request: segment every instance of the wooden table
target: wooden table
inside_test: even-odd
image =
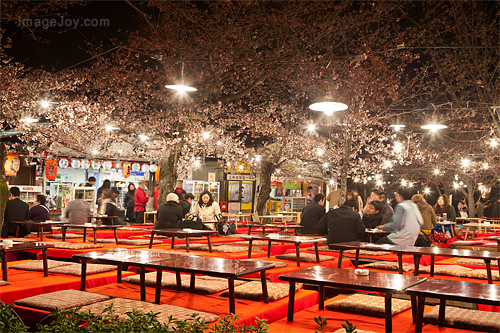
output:
[[[298,283],[310,284],[319,286],[319,310],[324,310],[325,287],[344,288],[355,290],[362,290],[378,292],[385,294],[385,323],[387,332],[392,332],[392,315],[391,311],[392,303],[392,294],[402,292],[408,288],[423,282],[428,279],[421,277],[417,277],[413,276],[371,272],[366,276],[361,276],[355,275],[353,270],[349,270],[322,266],[315,266],[303,270],[287,273],[279,276],[279,280],[288,281],[290,285],[289,293],[288,314],[287,321],[293,321],[294,310],[295,284]]]
[[[10,222],[17,225],[16,232],[16,237],[19,237],[20,226],[23,225],[31,225],[38,226],[37,237],[39,236],[40,237],[40,241],[43,241],[43,226],[48,226],[65,224],[67,222],[46,220],[47,221],[12,221]]]
[[[190,288],[190,292],[195,292],[195,275],[199,274],[225,278],[228,278],[229,298],[229,312],[235,314],[235,301],[234,282],[235,278],[258,272],[260,272],[264,303],[268,303],[268,295],[265,270],[276,267],[273,263],[253,262],[243,262],[236,260],[218,258],[183,256],[185,257],[172,258],[164,260],[155,261],[146,267],[157,269],[157,274],[156,293],[155,302],[160,303],[161,281],[162,270],[172,271],[176,272],[177,287],[180,291],[181,285],[181,281],[180,272],[191,273]]]
[[[245,224],[248,228],[248,234],[249,236],[251,232],[251,228],[262,228],[262,233],[265,234],[266,227],[267,228],[272,228],[279,229],[283,231],[286,229],[293,229],[296,236],[298,235],[298,230],[303,228],[303,226],[301,225],[296,225],[276,224],[270,224],[250,223]]]
[[[133,266],[139,268],[140,280],[140,293],[141,301],[146,301],[145,282],[145,269],[147,265],[157,260],[161,260],[173,258],[179,256],[187,257],[181,254],[177,255],[176,254],[146,251],[117,248],[112,250],[95,251],[86,253],[76,254],[72,256],[73,259],[77,259],[81,261],[81,283],[80,290],[84,291],[86,286],[86,274],[87,262],[98,264],[108,264],[117,266],[117,283],[121,283],[122,277],[122,266]]]
[[[294,212],[283,211],[278,213],[278,214],[287,215],[293,216],[296,220],[296,223],[299,224],[301,220],[301,212]]]
[[[92,219],[93,219],[97,220],[93,223],[98,224],[102,224],[104,219],[110,219],[111,223],[111,225],[114,225],[114,222],[113,222],[115,218],[118,218],[118,216],[109,216],[98,215],[94,216],[89,216],[88,219],[89,223],[92,223]],[[99,221],[101,222],[98,222]]]
[[[372,235],[388,235],[392,232],[388,231],[386,231],[378,229],[365,229],[365,233],[369,236],[369,242],[372,243],[373,243],[372,237],[374,236]]]
[[[8,281],[7,255],[7,252],[14,252],[30,250],[35,250],[39,249],[42,250],[43,256],[43,266],[44,276],[48,276],[47,253],[47,249],[55,246],[39,242],[26,242],[10,241],[6,239],[0,241],[0,248],[1,264],[3,275],[2,279],[5,281]]]
[[[148,219],[148,215],[153,215],[153,223],[156,224],[157,218],[157,211],[153,211],[151,212],[144,212],[144,222],[145,224]]]
[[[479,229],[483,228],[487,229],[488,228],[493,228],[498,227],[498,226],[494,224],[476,223],[466,223],[463,225],[467,227],[464,239],[467,240],[470,227],[472,227],[472,234],[471,239],[474,239],[476,235],[476,229],[479,228]]]
[[[277,215],[263,215],[259,216],[259,218],[261,222],[261,224],[265,224],[263,223],[262,223],[264,219],[271,219],[271,224],[275,224],[277,219],[279,219],[286,225],[287,216],[285,215],[279,215],[275,214]]]
[[[84,224],[65,224],[61,225],[62,231],[62,239],[63,243],[65,240],[66,232],[67,228],[82,228],[83,230],[83,242],[87,242],[86,241],[87,232],[86,234],[87,229],[93,229],[94,233],[94,244],[97,244],[97,230],[100,229],[112,229],[114,233],[116,244],[118,244],[118,240],[117,233],[116,229],[124,227],[121,225],[103,225],[91,223],[86,223]]]
[[[402,263],[402,254],[413,255],[415,268],[413,273],[416,277],[419,273],[419,265],[422,255],[431,255],[430,276],[434,277],[434,270],[435,256],[456,257],[478,259],[482,259],[485,261],[488,278],[488,283],[492,285],[491,260],[497,260],[499,264],[498,268],[500,273],[500,252],[488,251],[479,251],[460,249],[455,249],[430,247],[403,246],[384,244],[374,244],[358,242],[348,242],[344,243],[339,243],[331,244],[329,245],[340,249],[338,264],[339,269],[341,266],[342,257],[344,249],[356,249],[356,254],[354,266],[358,268],[359,258],[359,252],[361,249],[373,251],[389,251],[394,253],[398,256],[399,274],[403,274]]]
[[[478,303],[498,306],[500,303],[500,285],[474,283],[462,281],[434,279],[412,286],[405,291],[413,297],[417,297],[416,323],[415,332],[422,332],[422,326],[425,301],[425,297],[440,298],[440,303],[438,321],[438,326],[444,326],[445,320],[445,316],[446,300]]]
[[[451,225],[451,233],[452,237],[455,237],[454,227],[456,227],[457,223],[453,221],[437,221],[436,223],[436,227],[439,226],[441,226],[442,230],[442,233],[445,233],[445,229],[444,226],[447,225]]]
[[[171,228],[169,229],[146,229],[143,231],[150,231],[151,233],[149,248],[152,248],[155,233],[156,234],[172,235],[172,240],[171,247],[173,250],[174,246],[175,235],[182,235],[186,237],[186,251],[189,252],[189,236],[196,236],[200,235],[203,236],[207,236],[209,250],[210,254],[212,251],[210,235],[217,235],[217,230],[205,230],[185,229],[181,229]]]
[[[295,244],[296,250],[296,258],[297,266],[300,266],[300,252],[299,248],[302,243],[312,243],[314,244],[317,262],[319,262],[318,242],[326,243],[327,239],[323,237],[294,236],[289,235],[263,234],[256,235],[241,235],[242,238],[249,240],[248,254],[248,258],[251,258],[252,244],[253,240],[268,240],[268,252],[267,257],[270,257],[272,241],[286,243],[291,243]]]
[[[252,214],[248,213],[222,213],[222,216],[226,218],[226,222],[230,223],[229,222],[228,219],[230,218],[234,218],[235,220],[235,224],[236,230],[238,227],[238,222],[250,222],[250,221]]]
[[[487,237],[484,239],[491,240],[497,241],[497,252],[500,252],[500,236],[489,236],[491,237]]]

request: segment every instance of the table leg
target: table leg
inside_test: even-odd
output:
[[[249,240],[248,254],[248,258],[251,258],[252,246],[253,239],[251,237]]]
[[[488,282],[488,284],[492,284],[492,279],[491,264],[491,260],[488,259],[484,259],[486,266]]]
[[[469,231],[469,227],[468,225],[466,231],[465,235],[464,240],[467,240],[468,235]]]
[[[417,314],[415,326],[415,331],[416,333],[420,333],[422,332],[423,316],[425,301],[425,297],[418,297],[417,306]]]
[[[473,226],[472,235],[472,240],[474,240],[476,232],[477,227],[475,226]]]
[[[67,227],[66,229],[66,227],[62,227],[62,241],[65,242],[66,232]]]
[[[117,266],[117,283],[121,283],[122,281],[122,265],[120,264],[118,265]]]
[[[324,310],[325,290],[325,289],[324,285],[319,285],[319,310]]]
[[[153,244],[154,238],[154,234],[156,233],[152,232],[151,233],[150,240],[149,249],[151,249]]]
[[[141,301],[146,301],[145,275],[145,266],[141,266],[140,269],[140,293]]]
[[[300,245],[299,243],[295,243],[296,251],[296,255],[297,267],[300,267],[300,251],[299,249]]]
[[[267,257],[269,258],[271,254],[271,250],[272,242],[270,239],[268,242],[268,246]]]
[[[175,234],[172,234],[171,246],[172,250],[174,248]]]
[[[209,252],[212,253],[212,247],[211,243],[210,234],[207,234],[207,238],[208,242]]]
[[[251,231],[251,227],[252,226],[248,225],[248,235],[250,235]]]
[[[1,261],[3,277],[1,278],[5,281],[7,281],[8,277],[8,271],[7,264],[6,251],[1,251]]]
[[[85,259],[81,259],[81,285],[80,290],[83,291],[85,290],[86,282],[86,276],[87,260]]]
[[[43,226],[39,225],[38,227],[38,231],[40,236],[40,241],[43,241]]]
[[[434,270],[435,256],[433,255],[431,255],[431,259],[430,276],[433,277],[434,275]]]
[[[357,268],[359,263],[359,249],[356,249],[355,264],[355,268]]]
[[[186,249],[188,253],[189,251],[189,236],[190,235],[186,234]]]
[[[83,232],[84,230],[83,239],[84,244],[86,241],[86,235],[87,237],[86,230],[87,228],[84,227],[83,230],[84,228]]]
[[[21,225],[17,224],[16,231],[16,237],[19,237],[19,234],[20,226]]]
[[[230,277],[228,278],[229,294],[229,300],[230,314],[235,314],[235,300],[234,281],[234,277]]]
[[[445,315],[446,299],[442,298],[443,299],[440,299],[439,311],[438,318],[438,326],[440,327],[444,327],[445,325]]]
[[[182,283],[181,276],[179,271],[177,271],[175,272],[176,276],[176,282],[177,290],[180,291],[182,290]]]
[[[385,298],[385,320],[386,332],[392,332],[392,294],[390,293],[386,293]]]
[[[161,291],[162,273],[162,269],[157,269],[156,287],[155,296],[155,303],[158,304],[160,303],[161,295]]]
[[[94,244],[97,244],[97,228],[93,228],[94,234]]]
[[[339,251],[338,264],[338,268],[341,268],[342,259],[343,253],[343,249],[340,249]]]
[[[452,237],[456,237],[455,236],[454,228],[456,224],[452,224],[451,227],[451,233]]]
[[[45,248],[46,249],[42,249],[43,262],[43,266],[44,276],[48,276],[48,271],[47,254],[47,249]]]
[[[115,227],[114,230],[113,228],[116,243],[118,246],[119,241],[118,243],[117,231]]]
[[[403,266],[402,257],[402,253],[397,253],[398,260],[398,264],[399,274],[403,274]]]
[[[421,258],[421,255],[415,254],[414,257],[414,271],[413,275],[416,276],[420,275],[419,274],[419,266]]]
[[[417,314],[417,300],[416,296],[412,295],[410,297],[411,303],[412,317],[412,321],[415,325],[416,322]]]
[[[319,264],[320,260],[318,248],[318,243],[316,242],[315,241],[314,245],[316,257],[316,260]]]
[[[267,286],[267,282],[266,278],[265,271],[261,271],[260,273],[261,277],[262,290],[263,298],[263,302],[265,303],[269,303],[269,299]]]
[[[191,273],[190,282],[190,292],[193,293],[195,292],[195,273]]]
[[[295,282],[291,281],[289,283],[289,295],[288,312],[287,321],[293,322],[294,311],[294,307],[295,291]]]
[[[263,225],[262,230],[263,230],[262,233],[265,234],[265,230],[267,228],[264,226]]]

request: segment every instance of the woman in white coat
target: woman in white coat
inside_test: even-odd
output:
[[[204,191],[200,194],[200,198],[193,208],[192,214],[199,217],[204,221],[214,221],[218,220],[217,218],[221,213],[220,208],[218,203],[214,201],[210,192],[208,191]],[[211,223],[209,224],[205,224],[205,226],[215,231],[215,225]]]

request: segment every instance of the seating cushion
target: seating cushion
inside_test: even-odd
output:
[[[480,266],[486,266],[484,260],[480,259],[465,258],[461,258],[455,262],[457,265],[461,265]],[[491,264],[491,266],[495,266],[496,267],[498,266],[498,262],[496,261],[492,261]]]
[[[39,240],[37,239],[22,238],[18,237],[10,237],[5,240],[16,242],[16,241],[21,242],[39,242]]]
[[[224,278],[205,276],[196,276],[195,281],[195,292],[202,294],[213,294],[228,289],[228,280]],[[162,272],[162,287],[177,289],[176,277],[175,273]],[[156,272],[145,273],[145,284],[152,287],[156,286]],[[190,274],[181,274],[181,280],[182,290],[190,291]],[[121,280],[123,281],[140,285],[140,275],[137,275],[126,277]],[[238,286],[246,283],[245,281],[235,280],[233,285]]]
[[[172,250],[159,249],[151,248],[153,249],[146,248],[142,248],[139,250],[144,251],[146,251],[162,253],[166,253],[173,254],[181,256],[201,256],[201,254],[195,253],[190,253]]]
[[[235,297],[240,298],[255,300],[262,300],[262,285],[260,281],[253,281],[244,284],[235,288]],[[289,284],[287,283],[267,282],[267,287],[268,291],[269,301],[276,301],[289,295]],[[302,288],[302,283],[296,283],[295,285],[296,291]],[[221,296],[229,297],[229,290],[225,290],[221,295]]]
[[[209,251],[208,244],[194,243],[190,243],[189,245],[189,249],[191,250],[200,251]],[[185,244],[179,244],[174,246],[176,247],[174,248],[181,249],[187,249],[187,245]],[[212,250],[214,249],[214,245],[212,245]]]
[[[54,245],[55,248],[68,249],[72,249],[76,250],[83,249],[87,249],[102,248],[103,246],[104,245],[85,243],[79,243],[59,242],[55,242],[49,241],[51,242],[45,242],[45,243]]]
[[[125,226],[120,230],[123,231],[128,231],[126,232],[133,231],[144,231],[146,228],[131,227]]]
[[[10,268],[23,270],[36,271],[43,271],[43,260],[35,260],[27,262],[10,266]],[[73,264],[70,262],[60,261],[48,259],[47,262],[48,269],[49,269],[61,266],[69,265]]]
[[[399,271],[399,266],[397,262],[379,261],[381,262],[376,262],[364,265],[363,267],[366,268],[373,268],[378,269],[395,271]],[[413,270],[414,270],[414,264],[404,263],[403,262],[402,267],[403,271],[406,272]]]
[[[75,263],[66,265],[48,269],[50,273],[65,274],[70,275],[81,276],[81,263]],[[115,270],[118,268],[114,265],[109,265],[93,264],[87,263],[86,273],[87,275],[100,273]]]
[[[487,270],[485,269],[475,269],[465,273],[465,275],[466,277],[482,279],[487,279]],[[498,270],[492,270],[492,280],[497,281],[499,280],[499,274]]]
[[[130,245],[134,245],[141,246],[148,245],[150,244],[150,240],[136,239],[119,239],[117,244]],[[114,238],[100,239],[98,237],[97,242],[100,243],[116,243],[116,241]],[[159,240],[153,240],[153,244],[162,244],[163,242]]]
[[[300,261],[303,262],[316,262],[316,255],[314,254],[301,252],[300,255]],[[296,253],[291,253],[287,254],[277,255],[276,258],[280,259],[297,261],[296,260]],[[323,261],[333,260],[336,258],[335,257],[323,255],[320,255],[319,258],[320,262]]]
[[[171,236],[161,235],[155,234],[154,237],[154,239],[159,238],[171,238]],[[151,235],[142,235],[140,236],[146,238],[150,239],[151,237]]]
[[[215,252],[231,253],[247,251],[248,250],[248,246],[236,245],[217,245],[212,248],[212,250]]]
[[[238,261],[248,261],[257,262],[255,261],[261,262],[267,264],[274,264],[276,269],[277,268],[287,267],[288,265],[287,263],[280,261],[263,260],[253,258],[255,259],[241,259]]]
[[[19,305],[39,309],[52,311],[57,308],[61,310],[64,309],[69,309],[107,300],[111,298],[108,296],[89,292],[76,290],[62,290],[46,294],[43,294],[22,299],[15,301],[15,305]]]
[[[168,322],[171,315],[174,319],[185,320],[191,318],[194,311],[198,314],[200,319],[203,319],[207,322],[212,322],[217,320],[220,318],[213,314],[205,312],[196,311],[176,306],[164,304],[162,305],[158,305],[146,302],[135,300],[120,298],[116,298],[96,303],[82,307],[78,312],[87,312],[89,311],[93,314],[99,317],[103,317],[103,311],[111,304],[113,304],[112,308],[115,312],[112,314],[118,316],[118,320],[126,321],[129,318],[126,313],[135,310],[141,311],[145,313],[153,312],[158,314],[157,318],[159,322]]]
[[[445,326],[458,328],[462,328],[477,331],[479,330],[484,331],[500,332],[500,312],[495,312],[483,311],[466,309],[449,306],[446,306],[445,311]],[[439,305],[434,307],[431,311],[424,315],[423,319],[425,323],[438,324]]]
[[[262,240],[255,240],[252,242],[252,246],[268,246],[268,241]],[[249,243],[249,241],[248,240],[244,241],[238,241],[233,244],[240,245],[244,245],[248,247]],[[277,244],[281,242],[277,242],[273,241],[272,244]]]
[[[4,286],[9,284],[12,282],[1,280],[0,281],[0,286]]]
[[[388,255],[393,254],[392,252],[388,251],[378,251],[364,250],[360,250],[359,253],[359,255],[378,256]],[[347,250],[343,252],[345,253],[354,254],[356,253],[356,250]]]
[[[457,265],[434,265],[434,273],[438,275],[447,275],[461,277],[465,277],[467,272],[472,271],[472,269]],[[419,273],[430,273],[430,266],[419,266]]]
[[[480,245],[485,243],[485,241],[481,240],[458,240],[449,244],[452,245]]]
[[[385,297],[369,295],[361,293],[358,293],[341,300],[335,301],[326,305],[325,308],[333,310],[354,312],[360,314],[381,317],[385,317]],[[392,298],[392,306],[391,311],[393,316],[410,308],[411,306],[411,301]]]
[[[84,236],[81,234],[66,233],[65,238],[66,239],[72,239],[81,238]],[[52,234],[45,236],[48,238],[58,239],[62,239],[62,233],[60,234]]]

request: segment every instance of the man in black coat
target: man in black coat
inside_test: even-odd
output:
[[[362,222],[359,214],[354,210],[358,207],[358,203],[353,199],[348,199],[341,207],[329,211],[321,220],[318,225],[318,230],[320,235],[327,235],[327,243],[329,244],[353,241],[367,241],[368,239],[365,233],[365,228]]]
[[[14,186],[10,188],[10,200],[7,201],[6,205],[3,225],[1,235],[1,237],[6,238],[9,236],[16,236],[17,225],[9,223],[12,221],[24,221],[27,219],[29,208],[28,204],[19,199],[20,193],[20,189]],[[29,233],[29,227],[22,225],[20,225],[19,237],[23,237]]]
[[[384,205],[382,202],[373,200],[368,206],[367,213],[363,215],[362,221],[366,229],[372,229],[378,226],[379,225],[383,224],[384,216],[382,212],[384,211]]]
[[[177,223],[183,220],[183,212],[182,208],[179,204],[179,198],[177,194],[173,193],[169,193],[167,196],[167,202],[159,207],[157,214],[157,221],[154,227],[156,229],[177,228]]]
[[[181,196],[179,203],[182,208],[183,212],[183,217],[185,217],[190,212],[192,203],[194,200],[194,195],[191,193],[187,193],[184,197],[183,199]]]
[[[299,231],[303,234],[318,234],[318,223],[325,215],[324,198],[324,194],[316,194],[312,202],[308,204],[303,208],[302,213],[300,225],[302,225],[304,228]]]

